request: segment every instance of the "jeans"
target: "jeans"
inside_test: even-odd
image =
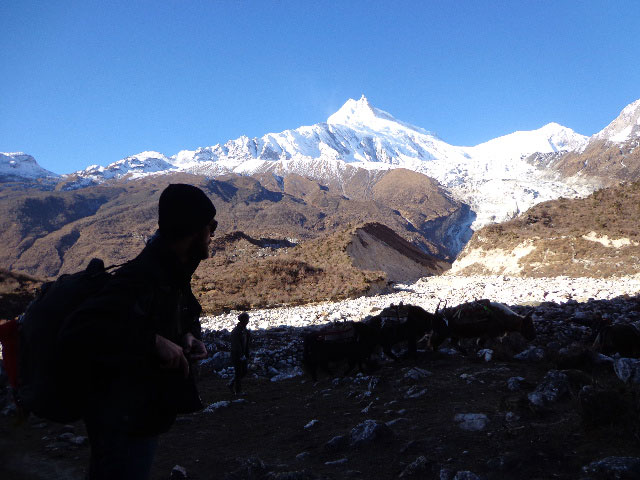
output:
[[[241,385],[241,381],[243,377],[247,374],[248,368],[248,364],[247,360],[241,360],[237,361],[234,361],[234,375],[232,380],[229,385],[234,391],[237,394],[241,393],[242,390]]]
[[[86,480],[145,480],[149,478],[159,436],[133,436],[110,426],[105,419],[93,414],[85,419],[91,450],[89,471]]]

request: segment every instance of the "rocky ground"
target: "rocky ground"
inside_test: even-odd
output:
[[[524,279],[504,277],[467,277],[441,276],[402,286],[392,294],[339,302],[250,312],[255,344],[250,376],[245,380],[246,395],[235,397],[227,390],[229,329],[234,325],[237,312],[202,319],[212,356],[201,365],[201,393],[207,408],[201,413],[180,418],[171,431],[162,437],[152,478],[180,478],[182,469],[192,479],[380,479],[395,478],[458,479],[589,479],[640,478],[639,363],[636,359],[603,356],[590,350],[595,328],[603,318],[619,324],[640,321],[640,278],[596,279]],[[507,303],[520,313],[535,308],[533,317],[538,336],[530,343],[516,333],[480,346],[471,341],[465,342],[466,356],[446,346],[434,353],[421,344],[418,359],[391,361],[381,356],[376,367],[349,375],[323,376],[314,383],[300,371],[302,335],[315,325],[349,319],[356,320],[391,303],[414,303],[433,312],[440,299],[453,305],[482,297]],[[0,478],[81,478],[89,453],[82,425],[59,426],[33,418],[18,424],[9,405],[0,417]]]

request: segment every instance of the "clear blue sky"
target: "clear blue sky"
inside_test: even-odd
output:
[[[365,94],[373,105],[387,111],[399,119],[435,132],[444,140],[455,145],[472,145],[518,130],[535,129],[553,120],[588,136],[602,129],[628,104],[640,97],[640,3],[636,1],[447,1],[405,0],[293,1],[247,0],[52,1],[0,0],[0,151],[23,151],[34,156],[43,167],[63,174],[94,164],[104,165],[143,150],[156,150],[168,155],[246,135],[251,137],[322,122],[348,99]]]

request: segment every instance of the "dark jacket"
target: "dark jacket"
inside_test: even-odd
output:
[[[236,363],[240,362],[243,355],[247,360],[250,352],[251,334],[246,328],[239,324],[232,330],[230,339],[231,343],[231,354],[232,362]]]
[[[178,413],[189,413],[202,408],[193,377],[185,379],[180,371],[161,369],[155,346],[155,335],[158,334],[180,345],[185,334],[189,332],[200,340],[201,334],[199,319],[201,308],[190,288],[190,278],[198,262],[194,262],[193,268],[183,268],[175,255],[168,248],[161,236],[156,235],[138,256],[119,270],[98,295],[89,299],[67,319],[59,337],[60,348],[69,356],[86,363],[89,387],[88,415],[97,415],[114,427],[133,434],[154,435],[168,430]]]

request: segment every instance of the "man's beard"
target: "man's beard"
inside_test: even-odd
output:
[[[213,255],[210,250],[210,246],[205,243],[199,242],[194,242],[190,246],[188,254],[191,259],[196,262],[199,262],[208,258]]]

